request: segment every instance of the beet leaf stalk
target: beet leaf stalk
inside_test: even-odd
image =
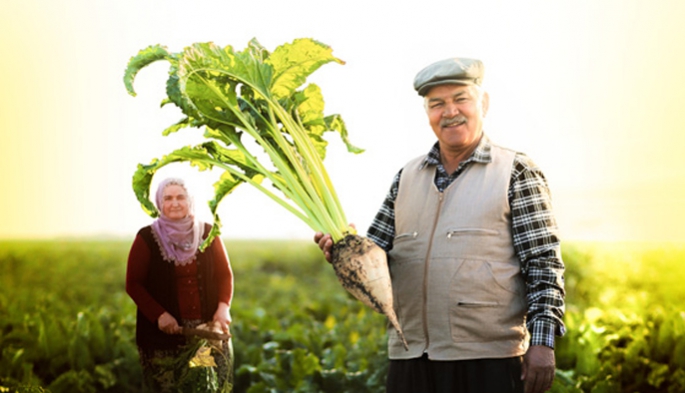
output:
[[[343,286],[357,298],[378,311],[384,313],[402,336],[392,305],[392,292],[385,253],[368,239],[360,237],[348,223],[330,178],[323,164],[327,143],[323,138],[324,132],[333,131],[338,133],[350,153],[363,152],[349,142],[345,124],[339,115],[324,116],[324,101],[319,87],[314,84],[304,85],[308,76],[327,63],[345,63],[332,55],[330,47],[311,39],[298,39],[278,47],[271,53],[253,39],[243,51],[236,51],[230,46],[220,47],[212,43],[196,43],[179,53],[171,53],[165,46],[154,45],[142,50],[129,61],[123,79],[129,94],[135,96],[133,81],[140,70],[156,61],[167,61],[170,66],[163,105],[171,103],[179,107],[185,117],[165,130],[162,135],[168,135],[186,127],[204,128],[205,142],[195,146],[184,146],[146,165],[139,164],[133,178],[134,191],[144,211],[155,218],[159,213],[150,199],[150,186],[155,173],[170,163],[187,162],[201,170],[219,168],[225,170],[214,186],[216,194],[209,204],[214,220],[211,232],[201,247],[205,248],[220,232],[221,223],[217,211],[221,200],[243,182],[254,186],[300,219],[316,232],[330,233],[335,245],[333,266]],[[262,163],[248,149],[260,146],[271,162]],[[273,186],[262,184],[265,180]]]
[[[156,171],[172,162],[188,162],[202,171],[216,167],[226,170],[215,185],[215,196],[209,205],[215,221],[204,247],[220,232],[220,220],[216,211],[220,201],[242,183],[249,183],[294,214],[314,230],[331,234],[336,242],[355,230],[349,225],[323,162],[327,143],[322,136],[325,131],[337,131],[351,153],[363,152],[348,142],[345,124],[339,115],[323,116],[324,101],[318,86],[310,84],[298,91],[309,75],[328,62],[345,63],[332,55],[332,48],[310,39],[300,39],[278,47],[271,54],[254,39],[243,51],[237,52],[230,45],[222,48],[211,43],[196,43],[180,53],[172,53],[160,45],[150,46],[131,58],[125,72],[124,81],[129,94],[135,96],[133,81],[139,70],[156,61],[165,60],[171,64],[167,84],[167,97],[161,105],[172,103],[180,108],[185,117],[162,133],[167,135],[185,127],[204,127],[208,141],[196,146],[185,146],[147,165],[139,164],[133,180],[134,191],[144,210],[154,218],[159,214],[149,198],[150,184]],[[258,144],[270,158],[271,165],[262,164],[248,150],[245,135]],[[274,186],[269,188],[261,183],[266,179]],[[274,193],[273,187],[283,195]]]

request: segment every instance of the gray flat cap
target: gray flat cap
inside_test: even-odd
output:
[[[432,87],[443,84],[476,85],[481,85],[484,72],[484,66],[481,60],[465,58],[450,58],[433,63],[426,67],[417,74],[414,80],[414,87],[419,95],[424,96],[428,91]]]

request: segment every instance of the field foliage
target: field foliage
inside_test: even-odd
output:
[[[0,243],[0,392],[141,392],[141,375],[134,339],[135,307],[124,291],[124,274],[130,241],[6,241]],[[313,243],[298,241],[225,241],[235,274],[235,297],[232,309],[235,358],[235,392],[383,392],[387,367],[385,341],[385,319],[346,294]],[[685,269],[685,247],[669,245],[573,243],[565,246],[568,334],[557,342],[557,376],[552,392],[685,392]]]

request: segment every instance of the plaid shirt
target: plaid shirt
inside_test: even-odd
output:
[[[562,320],[565,308],[564,297],[564,265],[562,260],[556,222],[552,212],[550,193],[544,175],[528,157],[521,153],[516,153],[512,169],[508,197],[511,209],[512,241],[517,256],[521,262],[521,270],[526,282],[528,307],[527,320],[527,327],[531,335],[531,345],[543,345],[554,348],[555,335],[562,336],[566,330]],[[393,240],[395,236],[395,215],[394,206],[402,170],[395,177],[390,190],[370,227],[366,235],[388,253],[393,247]],[[491,162],[491,143],[485,135],[474,152],[468,159],[460,163],[456,171],[448,175],[440,162],[439,145],[436,141],[422,165],[437,166],[435,185],[442,193],[469,165],[486,164]]]

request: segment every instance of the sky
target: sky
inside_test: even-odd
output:
[[[165,138],[160,132],[183,116],[172,105],[160,109],[169,64],[156,63],[140,72],[134,84],[138,97],[127,95],[122,79],[128,59],[147,46],[160,43],[176,53],[192,43],[209,41],[242,50],[253,37],[269,50],[303,36],[326,43],[345,64],[327,64],[308,79],[322,88],[328,114],[338,113],[345,119],[352,143],[367,150],[358,156],[347,153],[342,143],[331,135],[326,164],[349,221],[366,230],[388,190],[393,176],[410,158],[426,153],[435,141],[419,97],[412,88],[413,76],[427,64],[449,57],[481,58],[485,65],[484,87],[491,97],[484,131],[494,142],[527,153],[542,169],[549,181],[562,240],[685,242],[685,112],[679,107],[685,100],[685,2],[675,0],[535,1],[363,1],[279,0],[245,1],[215,0],[183,1],[2,0],[0,19],[0,202],[6,212],[0,223],[0,239],[114,236],[128,238],[153,220],[142,211],[131,189],[131,177],[138,163],[147,163],[181,146],[201,142],[201,130],[187,129]],[[284,209],[245,184],[224,200],[219,210],[223,225],[222,236],[230,238],[312,238],[313,231]],[[210,219],[206,205],[220,172],[202,172],[180,163],[158,173],[155,183],[168,175],[185,177],[195,195],[200,219]]]

